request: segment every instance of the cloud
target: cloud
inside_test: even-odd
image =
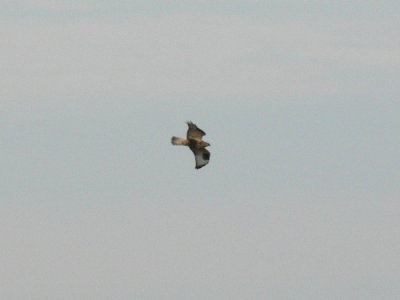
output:
[[[386,85],[385,78],[398,71],[400,64],[396,54],[399,50],[398,36],[390,29],[390,23],[378,24],[366,24],[349,21],[343,24],[335,23],[329,24],[319,21],[305,23],[272,21],[237,17],[215,17],[183,14],[179,16],[158,18],[146,17],[133,17],[127,22],[96,22],[55,24],[3,21],[1,33],[8,41],[3,49],[1,77],[6,88],[1,91],[1,98],[16,102],[28,99],[85,99],[102,97],[147,99],[206,98],[229,98],[246,99],[272,97],[290,97],[315,95],[326,97],[342,94],[373,93],[386,88],[395,92],[397,87]],[[373,88],[372,81],[379,87]],[[371,38],[370,32],[377,38]]]

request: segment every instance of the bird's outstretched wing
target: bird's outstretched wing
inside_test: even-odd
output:
[[[206,133],[202,130],[198,128],[195,124],[190,121],[187,122],[189,129],[188,127],[187,135],[187,139],[194,139],[201,140],[204,135],[206,135]]]
[[[195,168],[198,169],[199,169],[207,164],[209,164],[208,163],[210,159],[210,153],[207,149],[203,148],[198,149],[196,148],[191,148],[192,152],[194,153],[196,165]]]

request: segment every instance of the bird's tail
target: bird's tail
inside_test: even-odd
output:
[[[186,139],[173,136],[171,139],[171,143],[174,145],[188,145],[188,140]]]

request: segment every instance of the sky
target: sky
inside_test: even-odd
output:
[[[79,1],[27,0],[0,4],[0,123],[0,238],[0,299],[398,299],[400,292],[400,201],[400,117],[400,37],[398,33],[400,5],[398,1],[174,1]],[[211,161],[205,168],[196,171],[193,154],[188,149],[170,145],[171,136],[185,136],[189,119],[208,134],[203,138],[210,143]]]

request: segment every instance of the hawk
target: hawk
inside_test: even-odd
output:
[[[187,138],[186,139],[178,137],[173,136],[171,139],[171,143],[174,145],[181,145],[188,146],[194,154],[196,164],[195,169],[199,169],[209,163],[210,157],[210,152],[205,148],[211,144],[202,140],[202,137],[207,134],[195,125],[195,124],[190,121],[186,123],[188,124]]]

